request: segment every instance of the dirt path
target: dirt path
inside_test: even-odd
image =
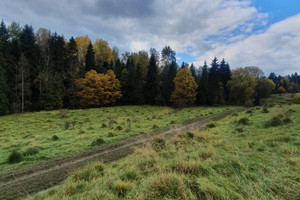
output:
[[[143,146],[152,141],[154,137],[171,137],[181,132],[194,130],[204,128],[207,123],[221,119],[230,114],[241,111],[241,109],[218,113],[206,118],[197,118],[167,129],[162,130],[132,137],[94,152],[82,154],[77,156],[50,163],[46,166],[41,166],[22,172],[21,173],[0,178],[0,199],[19,199],[55,186],[62,183],[63,180],[73,171],[85,165],[90,162],[97,161],[101,161],[108,163],[118,160],[128,155],[133,152],[134,148]]]

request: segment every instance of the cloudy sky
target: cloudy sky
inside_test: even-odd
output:
[[[216,56],[220,59],[225,58],[233,68],[247,66],[257,66],[263,69],[267,75],[271,72],[284,75],[296,71],[300,74],[300,0],[83,0],[0,0],[0,16],[8,25],[14,20],[22,25],[29,24],[36,29],[43,27],[62,34],[67,38],[87,35],[94,41],[98,38],[107,40],[111,47],[116,46],[122,51],[129,51],[148,50],[153,47],[160,51],[166,45],[170,45],[177,53],[178,63],[184,61],[189,63],[193,62],[198,66],[203,64],[204,60],[210,61]]]

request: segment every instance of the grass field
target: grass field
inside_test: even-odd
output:
[[[213,124],[209,124],[205,130],[185,133],[167,141],[163,138],[156,138],[148,147],[136,150],[134,154],[120,161],[105,165],[100,162],[94,163],[74,173],[66,180],[64,184],[43,194],[33,197],[33,199],[157,199],[266,199],[288,199],[295,200],[300,198],[300,105],[285,105],[269,108],[257,107],[227,117]]]
[[[53,111],[29,113],[5,116],[0,117],[0,175],[5,174],[9,171],[19,171],[42,163],[67,157],[70,157],[83,152],[91,151],[116,142],[129,137],[135,135],[158,130],[167,127],[198,117],[211,115],[218,112],[234,109],[237,107],[217,107],[213,108],[205,107],[188,108],[177,110],[166,107],[140,106],[123,106],[119,107],[110,107],[94,109],[59,111]],[[21,156],[21,161],[14,160],[10,163],[8,159],[12,151],[16,150]]]

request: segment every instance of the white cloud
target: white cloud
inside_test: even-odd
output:
[[[271,71],[280,74],[289,74],[300,70],[300,23],[299,25],[300,15],[297,15],[271,25],[265,32],[247,37],[231,44],[217,43],[213,49],[207,52],[197,60],[196,64],[202,64],[204,60],[211,61],[216,55],[219,59],[224,58],[230,63],[233,68],[248,66],[257,66],[263,69],[267,76]]]
[[[262,67],[266,71],[274,71],[280,73],[285,73],[298,70],[296,65],[299,61],[299,29],[299,16],[285,20],[281,23],[274,24],[264,32],[254,34],[252,29],[267,25],[267,15],[258,11],[251,3],[252,0],[138,0],[89,0],[85,1],[77,0],[64,0],[42,1],[38,3],[34,0],[2,0],[0,4],[1,17],[8,23],[16,21],[22,24],[31,24],[36,30],[41,27],[48,28],[52,31],[56,31],[68,38],[84,35],[89,35],[93,41],[98,38],[107,40],[111,46],[117,46],[122,51],[148,50],[151,46],[160,50],[166,45],[170,45],[175,51],[199,57],[198,62],[202,64],[205,59],[209,62],[214,56],[228,60],[232,67],[255,65]]]

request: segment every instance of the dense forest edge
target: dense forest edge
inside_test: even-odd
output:
[[[176,52],[169,46],[165,46],[160,53],[155,49],[150,49],[150,54],[146,51],[132,52],[125,52],[120,57],[118,47],[111,48],[106,40],[97,39],[93,44],[88,36],[72,37],[68,40],[62,36],[43,28],[38,29],[35,33],[32,26],[26,25],[22,27],[14,21],[7,27],[3,20],[0,25],[0,115],[45,110],[87,108],[94,107],[124,105],[162,105],[179,107],[194,105],[260,105],[260,100],[274,93],[289,93],[294,94],[300,91],[300,77],[296,72],[290,75],[282,76],[272,73],[266,78],[261,68],[250,66],[231,70],[229,64],[223,58],[220,62],[216,57],[209,66],[205,61],[203,66],[197,66],[183,62],[179,67],[176,61]],[[300,97],[295,96],[295,102],[299,101]]]

